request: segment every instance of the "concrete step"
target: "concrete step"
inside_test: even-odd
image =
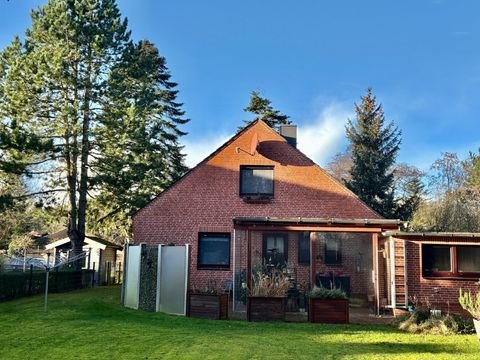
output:
[[[285,321],[288,322],[308,322],[308,313],[306,312],[286,312],[285,315]]]

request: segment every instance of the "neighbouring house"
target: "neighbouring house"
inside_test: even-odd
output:
[[[122,247],[118,245],[98,237],[87,235],[83,245],[83,249],[85,256],[82,260],[82,265],[83,269],[90,269],[95,270],[96,278],[96,283],[100,285],[109,284],[116,282],[122,269],[123,256]],[[66,229],[60,231],[46,236],[48,243],[45,247],[45,251],[48,255],[49,261],[57,263],[70,256],[71,248],[71,242]]]
[[[380,237],[383,232],[397,229],[401,221],[384,219],[362,202],[358,197],[332,177],[296,148],[296,127],[283,125],[279,133],[260,120],[256,120],[237,134],[133,216],[134,243],[191,245],[189,288],[203,288],[213,281],[222,286],[233,287],[234,311],[244,311],[244,293],[250,282],[252,270],[259,264],[286,264],[292,271],[295,283],[300,287],[315,283],[329,284],[335,282],[348,290],[352,295],[380,302],[379,274],[377,270]]]

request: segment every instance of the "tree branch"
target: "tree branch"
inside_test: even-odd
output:
[[[14,199],[22,199],[34,196],[39,195],[47,194],[57,192],[67,192],[67,189],[51,189],[53,190],[48,190],[32,193],[27,194],[19,196],[17,196],[11,197]]]

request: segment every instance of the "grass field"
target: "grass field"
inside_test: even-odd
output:
[[[406,334],[384,326],[334,325],[276,323],[250,323],[243,321],[215,321],[186,318],[126,309],[119,305],[120,288],[96,288],[61,294],[50,295],[48,315],[43,312],[43,297],[28,298],[6,303],[0,303],[0,359],[212,359],[216,358],[235,359],[448,359],[480,359],[480,342],[472,335],[443,337]]]

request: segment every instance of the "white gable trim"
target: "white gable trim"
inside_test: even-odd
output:
[[[45,249],[47,250],[51,250],[57,247],[65,244],[69,242],[70,242],[70,238],[66,237],[66,238],[61,239],[47,245],[46,245]],[[89,246],[93,248],[97,248],[103,250],[105,250],[107,246],[87,237],[85,237],[85,241],[83,241],[89,245]]]

